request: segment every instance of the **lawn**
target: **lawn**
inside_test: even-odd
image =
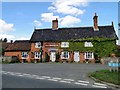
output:
[[[110,83],[117,84],[115,85],[120,85],[120,72],[111,72],[108,70],[100,70],[102,71],[97,71],[90,74],[90,76],[91,76],[99,80],[104,81]]]

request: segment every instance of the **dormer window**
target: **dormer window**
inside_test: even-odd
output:
[[[64,48],[68,48],[69,46],[69,42],[61,42],[61,47]]]
[[[85,42],[84,45],[86,47],[93,47],[93,46],[92,42]]]
[[[35,48],[41,48],[41,42],[36,42],[35,44]]]

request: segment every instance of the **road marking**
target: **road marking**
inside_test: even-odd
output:
[[[60,82],[67,83],[72,83],[69,81],[62,81],[64,80],[60,81]]]
[[[54,81],[59,81],[54,79],[49,79],[47,80]]]
[[[20,76],[25,76],[23,75],[17,75]]]
[[[74,84],[82,85],[87,86],[88,84],[76,82]]]
[[[108,87],[102,86],[92,85],[93,87],[102,88],[106,88]]]
[[[6,72],[2,73],[5,74],[9,74]]]
[[[22,74],[20,73],[15,73],[18,74]]]
[[[28,76],[31,74],[24,74],[22,75]]]
[[[61,80],[62,78],[53,77],[52,79]]]
[[[14,73],[10,73],[10,75],[17,75]]]
[[[47,76],[42,76],[40,77],[47,78],[52,78]]]
[[[75,81],[72,79],[64,79],[62,80],[69,81]]]
[[[30,75],[33,77],[38,77],[38,75]]]
[[[46,78],[37,77],[34,79],[44,79]]]
[[[78,80],[78,82],[86,83],[90,83],[87,81]]]
[[[106,84],[96,83],[93,84],[95,85],[106,86],[108,86]]]

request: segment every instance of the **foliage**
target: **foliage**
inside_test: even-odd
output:
[[[57,53],[56,54],[56,58],[55,62],[59,62],[60,56],[59,52]]]
[[[120,72],[111,72],[108,70],[100,70],[102,71],[97,71],[90,74],[90,76],[91,76],[103,81],[115,84],[120,85],[119,80],[118,80]]]
[[[115,53],[117,57],[120,57],[120,49],[116,49],[118,50],[115,50]]]
[[[7,38],[4,38],[3,42],[7,42]]]
[[[46,51],[45,54],[45,62],[49,62],[50,57]]]
[[[93,45],[93,47],[84,47],[84,41],[78,42],[80,41],[70,41],[69,43],[69,47],[71,48],[68,48],[72,51],[79,51],[83,52],[88,51],[94,52],[94,55],[95,53],[97,57],[104,57],[108,56],[112,53],[114,53],[117,47],[116,46],[116,41],[114,40],[109,40],[105,39],[105,41],[103,37],[103,39],[101,38],[97,40],[95,37],[95,40],[90,38],[90,39],[87,40],[93,40],[91,41]]]

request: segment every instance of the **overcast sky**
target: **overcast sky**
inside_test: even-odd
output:
[[[118,33],[118,3],[116,2],[89,2],[86,0],[76,0],[79,1],[85,1],[83,2],[76,2],[72,0],[66,0],[68,1],[62,0],[56,0],[58,1],[50,2],[2,2],[2,17],[0,20],[0,38],[2,38],[7,37],[9,40],[14,39],[12,40],[21,39],[30,39],[31,36],[34,30],[34,27],[39,28],[51,28],[51,23],[52,19],[58,18],[59,22],[59,27],[76,27],[93,26],[93,17],[95,12],[97,13],[98,17],[98,25],[100,26],[111,25],[112,20],[114,23],[115,28],[117,35]]]

